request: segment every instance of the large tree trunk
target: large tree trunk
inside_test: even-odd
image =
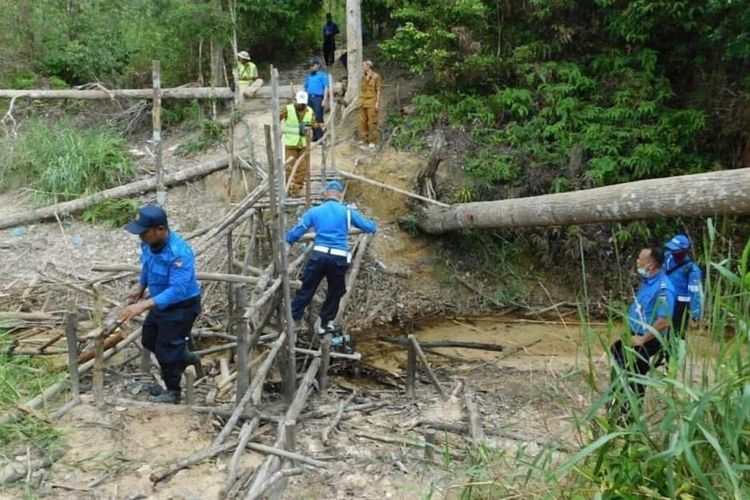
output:
[[[690,216],[711,216],[717,214],[741,215],[750,213],[750,168],[746,168],[675,177],[645,180],[586,190],[515,199],[459,204],[447,208],[431,207],[423,212],[418,225],[426,233],[437,234],[465,228],[490,228],[569,225],[665,217]]]
[[[0,218],[0,229],[4,229],[41,220],[52,219],[56,217],[80,212],[89,207],[109,199],[128,197],[144,192],[153,191],[156,187],[156,181],[155,176],[100,192],[92,195],[77,199]],[[165,176],[164,183],[166,187],[176,185],[205,176],[227,167],[229,163],[229,156],[227,155],[193,167]]]
[[[224,61],[223,48],[221,44],[218,40],[213,38],[210,45],[211,51],[211,62],[210,66],[211,74],[211,85],[214,87],[223,87],[226,85]]]
[[[348,105],[356,101],[359,96],[362,76],[363,45],[362,41],[361,4],[360,0],[346,0],[347,16],[347,90],[345,96],[345,101]]]

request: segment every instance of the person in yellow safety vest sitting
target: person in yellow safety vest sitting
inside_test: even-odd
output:
[[[310,164],[309,156],[305,154],[307,145],[307,129],[317,129],[323,127],[316,122],[314,112],[308,105],[308,94],[303,91],[298,91],[295,97],[295,104],[289,104],[280,111],[280,119],[284,122],[282,126],[285,150],[285,183],[292,174],[293,167],[299,157],[305,155],[293,176],[289,194],[293,196],[299,196],[307,178]]]
[[[247,51],[240,51],[237,56],[239,61],[238,64],[238,82],[241,98],[249,98],[253,95],[247,91],[254,81],[258,79],[258,73],[257,66],[251,61],[251,57]]]

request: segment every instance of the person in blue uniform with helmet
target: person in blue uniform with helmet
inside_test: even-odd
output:
[[[637,271],[643,280],[628,308],[627,324],[629,331],[629,341],[618,340],[611,346],[610,351],[617,365],[629,374],[646,375],[652,367],[651,358],[660,353],[665,344],[671,324],[675,301],[675,289],[664,269],[664,253],[660,247],[643,248],[639,253],[636,261]],[[628,384],[638,400],[642,399],[645,392],[645,385],[635,380],[630,380]],[[619,393],[621,415],[630,415],[630,409],[625,396]],[[612,378],[616,378],[615,371]]]
[[[156,355],[167,391],[152,391],[153,401],[179,404],[181,391],[180,387],[181,377],[186,367],[191,364],[200,366],[200,356],[188,350],[188,343],[192,327],[201,309],[200,299],[201,291],[196,277],[194,253],[186,241],[169,228],[166,212],[161,207],[149,205],[140,209],[136,220],[127,224],[126,231],[139,236],[141,243],[141,262],[142,268],[138,286],[129,296],[131,304],[120,311],[118,318],[122,323],[148,311],[142,330],[142,345]],[[144,297],[147,290],[150,297]]]
[[[337,331],[333,321],[337,314],[340,301],[345,292],[345,277],[350,261],[348,234],[350,227],[355,227],[367,233],[374,233],[378,230],[376,224],[365,217],[355,209],[343,203],[343,187],[340,181],[328,181],[324,188],[324,203],[306,211],[296,225],[287,232],[286,241],[290,245],[296,243],[308,230],[313,230],[315,234],[313,250],[301,276],[302,286],[295,295],[292,302],[292,316],[295,321],[299,322],[323,278],[327,279],[327,293],[319,314],[320,324],[317,333],[321,335]]]
[[[676,337],[683,338],[689,325],[696,328],[702,316],[703,294],[702,282],[703,278],[703,272],[699,265],[693,261],[690,255],[691,242],[689,238],[682,234],[677,234],[664,245],[666,249],[664,269],[667,275],[674,286],[676,295],[676,301],[673,319],[673,331]]]

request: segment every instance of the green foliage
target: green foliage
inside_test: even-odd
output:
[[[220,143],[226,132],[227,127],[213,120],[202,120],[201,125],[200,132],[198,136],[181,144],[174,153],[178,155],[185,156],[205,151],[210,147]]]
[[[133,164],[125,149],[125,142],[113,132],[105,128],[88,128],[80,131],[64,121],[52,126],[40,119],[33,119],[26,124],[18,140],[11,142],[3,152],[2,184],[6,187],[23,186],[32,190],[40,201],[63,200],[79,197],[83,194],[121,185],[133,174]]]
[[[84,222],[92,224],[100,223],[109,228],[115,228],[122,227],[134,218],[139,207],[135,200],[127,199],[110,199],[86,209],[82,214],[81,218]]]
[[[0,411],[5,415],[14,412],[17,404],[40,393],[47,387],[60,379],[60,373],[54,369],[51,363],[47,360],[37,357],[0,354]],[[59,435],[49,423],[28,414],[23,414],[17,419],[7,423],[0,424],[0,454],[4,455],[9,452],[24,448],[29,445],[47,450],[57,442]],[[11,342],[10,335],[0,329],[0,352],[6,352]]]

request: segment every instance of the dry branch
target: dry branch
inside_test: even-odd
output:
[[[501,352],[504,350],[504,346],[496,344],[458,341],[428,341],[419,343],[422,348],[459,348]],[[395,338],[389,337],[378,337],[378,340],[381,341],[393,344],[407,346],[411,343],[408,339]]]
[[[445,393],[430,366],[420,346],[420,345],[415,336],[409,335],[408,337],[416,353],[418,358],[421,362],[431,381],[442,398],[445,399]]]

